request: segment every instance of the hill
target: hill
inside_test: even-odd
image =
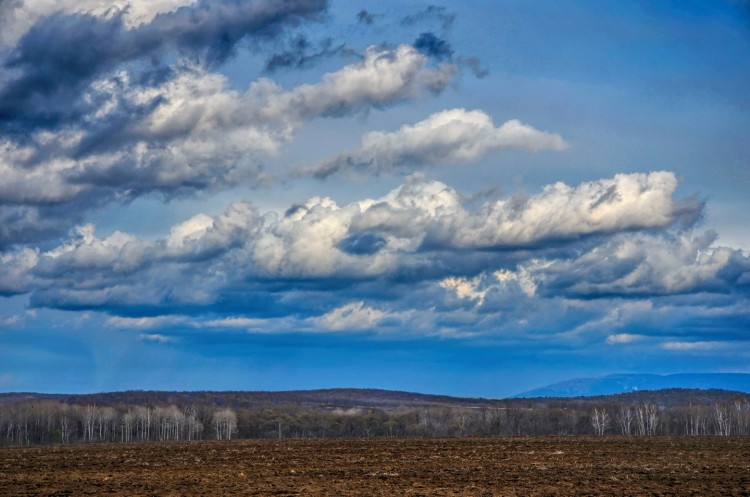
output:
[[[750,374],[740,373],[689,373],[687,374],[655,375],[651,374],[625,374],[613,375],[597,378],[581,378],[557,383],[522,393],[515,396],[517,398],[549,397],[585,397],[651,390],[676,389],[724,390],[750,393]]]
[[[0,393],[0,404],[39,400],[51,400],[78,405],[93,404],[99,406],[132,405],[163,405],[174,404],[179,405],[198,404],[229,407],[242,409],[266,405],[286,405],[313,406],[337,408],[368,407],[384,409],[392,409],[402,407],[480,407],[492,405],[495,401],[485,399],[456,397],[374,389],[357,389],[339,388],[331,389],[288,391],[143,391],[139,390],[88,394],[4,393]]]
[[[725,402],[737,397],[749,397],[746,393],[736,390],[683,388],[637,389],[622,393],[585,395],[584,381],[579,379],[576,388],[565,388],[560,395],[545,395],[546,390],[540,389],[538,395],[525,394],[516,398],[502,399],[468,398],[375,389],[350,389],[346,388],[291,391],[144,391],[140,390],[86,394],[12,393],[0,393],[0,406],[18,403],[40,401],[51,401],[80,406],[93,405],[100,407],[145,406],[161,406],[174,405],[181,406],[200,405],[238,409],[254,409],[260,407],[278,407],[322,409],[326,410],[358,408],[376,409],[388,411],[404,408],[539,408],[572,404],[582,405],[593,404],[623,404],[654,403],[664,407],[692,403],[710,404],[714,402]]]

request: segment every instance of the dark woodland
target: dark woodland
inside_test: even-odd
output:
[[[694,436],[750,436],[750,395],[731,391],[677,389],[635,392],[608,396],[569,398],[488,399],[460,398],[378,390],[333,389],[329,390],[276,392],[170,392],[134,391],[80,395],[20,393],[0,394],[0,445],[22,445],[201,440],[433,436],[542,436],[611,435],[634,436],[677,435]]]

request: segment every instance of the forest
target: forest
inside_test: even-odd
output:
[[[22,445],[204,440],[365,437],[536,436],[614,435],[631,436],[679,435],[690,436],[750,436],[750,396],[739,392],[677,389],[596,397],[487,400],[458,398],[373,390],[340,389],[303,392],[143,392],[139,391],[84,395],[0,394],[0,444],[8,446]]]

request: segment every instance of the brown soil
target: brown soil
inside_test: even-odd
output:
[[[624,438],[537,438],[380,439],[255,441],[86,445],[0,449],[0,496],[81,496],[85,495],[146,496],[244,495],[251,496],[369,496],[446,496],[629,495],[750,495],[750,438]]]

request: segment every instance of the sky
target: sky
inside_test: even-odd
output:
[[[0,0],[0,391],[79,393],[136,389],[179,390],[279,390],[357,387],[498,398],[576,377],[626,373],[750,372],[750,92],[750,4],[744,1],[476,1],[459,3],[311,0]]]

